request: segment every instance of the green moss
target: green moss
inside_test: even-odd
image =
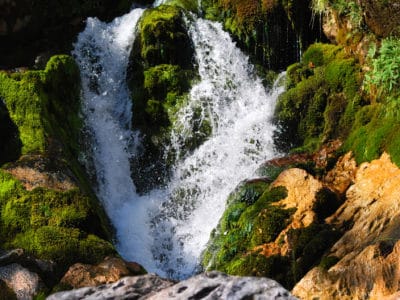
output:
[[[308,65],[312,63],[315,67],[318,67],[329,64],[332,60],[345,58],[346,56],[342,50],[342,47],[329,44],[315,43],[310,46],[304,54],[301,61],[303,65]]]
[[[274,206],[270,206],[263,210],[259,211],[257,216],[255,219],[253,226],[256,229],[252,231],[250,242],[250,246],[254,247],[263,244],[271,242],[275,240],[283,229],[288,225],[293,210],[284,210],[281,208]]]
[[[238,258],[234,260],[227,266],[227,270],[228,274],[239,276],[259,276],[273,278],[283,284],[286,285],[289,278],[285,278],[285,274],[287,273],[288,260],[284,257],[276,255],[268,257],[254,253],[252,254],[246,255]]]
[[[343,147],[345,151],[353,151],[357,162],[360,163],[376,159],[385,151],[390,154],[393,161],[399,166],[400,160],[400,151],[398,147],[398,140],[400,125],[400,119],[393,112],[397,111],[397,105],[390,102],[384,104],[378,103],[369,105],[364,107],[356,114],[354,123],[351,134],[350,134]]]
[[[228,198],[228,206],[221,219],[218,226],[217,231],[212,234],[209,244],[203,255],[202,263],[205,268],[210,269],[215,269],[232,274],[240,274],[237,268],[242,269],[242,258],[256,246],[273,240],[286,225],[294,210],[287,210],[271,205],[272,202],[279,200],[287,196],[287,190],[282,187],[270,189],[264,183],[257,187],[257,183],[252,182],[241,187],[232,195]],[[242,275],[250,275],[253,273],[250,272]],[[260,188],[259,193],[254,190]]]
[[[0,198],[1,216],[0,223],[1,241],[4,248],[22,248],[29,253],[43,259],[51,259],[59,263],[60,270],[75,262],[85,262],[92,263],[100,261],[104,256],[115,253],[113,246],[108,242],[92,234],[102,231],[101,224],[92,206],[90,198],[84,195],[78,190],[72,190],[65,192],[60,192],[41,188],[37,188],[31,191],[26,191],[19,182],[4,172],[0,170]]]
[[[44,152],[48,147],[50,139],[55,137],[68,142],[65,146],[71,146],[73,150],[77,150],[77,133],[81,123],[78,117],[80,90],[79,70],[71,56],[62,55],[51,58],[44,71],[28,71],[24,73],[17,73],[10,76],[4,72],[0,74],[0,96],[4,101],[9,112],[11,119],[18,128],[19,136],[22,143],[22,154],[37,152]],[[59,126],[62,119],[63,121],[63,126]]]
[[[304,54],[301,63],[293,65],[288,68],[288,79],[287,91],[279,97],[275,115],[278,129],[275,134],[275,143],[278,148],[287,151],[298,148],[294,151],[301,151],[312,152],[319,148],[324,142],[334,139],[347,137],[351,129],[355,111],[359,108],[361,93],[359,92],[361,79],[360,67],[356,64],[355,60],[347,55],[340,46],[316,43],[311,46]]]
[[[313,210],[317,215],[320,221],[323,222],[324,219],[328,217],[336,211],[339,207],[341,203],[341,202],[336,194],[328,188],[324,187],[318,191],[317,192],[315,196],[316,200],[313,206]]]
[[[169,147],[171,130],[179,130],[175,125],[178,111],[187,101],[188,92],[197,73],[193,64],[194,50],[183,19],[184,9],[174,1],[169,4],[146,10],[139,21],[139,36],[135,40],[130,59],[131,67],[128,71],[128,83],[132,92],[133,110],[133,127],[140,130],[143,137],[142,142],[143,147],[140,155],[135,156],[132,161],[133,177],[139,193],[144,192],[164,183],[168,177],[172,163],[176,157],[172,150],[168,153],[164,153]],[[189,146],[202,142],[204,138],[196,137],[189,141],[182,141],[182,145],[188,146],[186,150],[190,151]],[[194,122],[204,133],[208,128],[206,122],[199,122],[194,115]],[[179,1],[184,6],[191,3],[190,1]]]
[[[172,6],[177,6],[193,12],[198,12],[199,8],[198,6],[199,2],[196,0],[167,0],[164,4]]]
[[[305,228],[293,229],[287,233],[291,240],[295,241],[293,250],[292,265],[291,270],[295,282],[301,279],[310,268],[319,262],[323,253],[333,245],[342,234],[326,224],[322,223],[314,223]]]

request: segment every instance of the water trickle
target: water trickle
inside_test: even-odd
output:
[[[130,47],[135,37],[135,26],[143,11],[137,9],[107,25],[95,19],[89,19],[85,31],[80,34],[73,53],[81,69],[84,99],[82,108],[86,126],[92,137],[91,152],[97,180],[97,195],[101,200],[117,231],[117,248],[124,258],[142,263],[148,271],[175,278],[187,277],[197,270],[201,254],[208,240],[210,233],[216,226],[223,212],[228,195],[240,181],[253,176],[260,163],[274,156],[272,141],[273,127],[270,122],[277,97],[281,89],[277,88],[267,93],[260,80],[255,76],[246,56],[237,48],[220,24],[195,18],[187,23],[189,34],[194,44],[200,79],[192,88],[186,105],[179,110],[171,137],[171,146],[167,151],[175,153],[176,161],[170,181],[165,187],[154,190],[145,195],[139,196],[130,177],[129,160],[134,153],[135,143],[139,143],[131,129],[131,103],[125,79]],[[190,153],[184,148],[185,141],[195,135],[202,135],[203,143]],[[201,128],[208,128],[208,132],[202,132]]]

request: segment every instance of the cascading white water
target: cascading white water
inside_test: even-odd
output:
[[[179,142],[183,139],[182,135],[196,135],[192,130],[194,118],[203,118],[203,122],[209,122],[212,128],[212,135],[191,154],[178,161],[174,169],[174,173],[168,187],[169,200],[164,203],[160,212],[153,220],[153,235],[156,241],[153,250],[155,256],[160,258],[158,266],[173,277],[185,277],[193,274],[199,262],[199,258],[209,238],[210,233],[216,226],[224,210],[227,197],[241,181],[252,176],[260,163],[276,155],[273,150],[272,134],[274,129],[271,122],[276,99],[281,89],[275,89],[268,95],[260,79],[255,76],[246,56],[238,49],[219,23],[198,19],[189,23],[189,34],[193,41],[201,80],[191,90],[188,105],[180,110],[172,137],[172,142],[178,157],[182,147]]]
[[[131,116],[130,98],[125,79],[130,47],[135,37],[135,26],[143,11],[137,9],[107,25],[95,19],[89,19],[85,31],[80,34],[73,53],[81,69],[84,99],[82,108],[86,126],[92,137],[92,158],[97,180],[97,193],[117,231],[117,248],[123,257],[141,263],[149,271],[175,278],[187,277],[196,271],[201,253],[207,242],[211,231],[217,224],[223,212],[228,195],[239,182],[252,176],[260,163],[273,156],[272,137],[273,127],[270,122],[279,88],[268,94],[258,78],[254,75],[246,57],[235,45],[219,24],[199,19],[188,21],[189,33],[195,48],[200,77],[200,81],[192,88],[187,105],[180,110],[170,142],[176,153],[183,153],[180,142],[188,136],[193,135],[193,118],[202,118],[197,122],[209,122],[212,132],[208,139],[193,152],[178,157],[170,182],[166,187],[155,190],[139,197],[130,176],[129,160],[133,154],[132,140],[138,142],[130,128]]]
[[[139,241],[137,245],[150,244],[149,236],[144,225],[140,226],[141,230],[134,228],[133,232],[125,233],[121,228],[125,222],[120,223],[124,205],[128,203],[137,203],[136,214],[140,216],[140,199],[136,199],[136,189],[130,177],[130,160],[132,153],[132,144],[139,142],[131,130],[131,105],[130,94],[126,82],[126,74],[131,48],[136,35],[136,25],[144,10],[140,9],[134,9],[128,14],[116,19],[110,24],[104,23],[95,18],[88,18],[85,30],[79,36],[73,54],[80,68],[83,93],[82,111],[84,116],[85,126],[90,135],[91,147],[88,151],[94,167],[94,174],[97,180],[96,192],[117,231],[117,240],[124,241],[126,234],[129,239],[135,238]],[[152,258],[147,261],[141,262],[151,269]],[[152,256],[151,251],[144,258]],[[128,215],[125,223],[130,223]],[[137,217],[138,224],[143,223]],[[144,247],[139,249],[144,252]]]

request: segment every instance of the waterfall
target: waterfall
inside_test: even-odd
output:
[[[180,110],[172,137],[173,146],[180,157],[182,135],[193,135],[193,120],[200,117],[204,119],[196,122],[208,121],[212,129],[212,135],[192,153],[179,161],[174,168],[174,174],[168,186],[169,201],[164,202],[160,211],[152,220],[155,244],[153,248],[154,255],[159,258],[158,266],[172,277],[186,277],[195,272],[199,258],[209,238],[210,233],[216,226],[225,208],[225,202],[229,195],[240,182],[255,175],[255,171],[262,162],[274,156],[272,136],[273,128],[271,121],[276,99],[281,89],[274,89],[271,93],[267,93],[260,79],[256,77],[247,57],[238,49],[227,33],[223,31],[221,24],[201,19],[189,23],[189,34],[194,44],[197,62],[199,66],[200,81],[191,90],[188,105]]]
[[[270,122],[280,89],[274,89],[268,93],[255,75],[247,57],[239,50],[220,24],[196,18],[187,22],[189,34],[194,44],[200,79],[191,89],[187,105],[181,108],[172,132],[171,146],[178,157],[169,183],[144,195],[138,195],[130,176],[129,160],[135,153],[135,147],[140,142],[130,127],[131,119],[131,102],[125,80],[130,47],[135,37],[135,26],[143,11],[136,8],[130,13],[107,24],[89,17],[86,29],[79,36],[73,52],[82,74],[83,100],[82,109],[87,130],[91,137],[91,147],[87,154],[93,162],[97,182],[96,191],[116,229],[117,235],[117,249],[125,259],[140,262],[148,271],[174,278],[183,278],[191,275],[197,270],[200,256],[209,238],[210,233],[216,226],[224,210],[226,200],[230,192],[242,181],[253,176],[256,169],[264,161],[274,156],[272,141],[273,127]],[[181,142],[188,136],[194,135],[194,118],[199,122],[207,122],[211,129],[211,134],[204,143],[191,153],[184,153]]]

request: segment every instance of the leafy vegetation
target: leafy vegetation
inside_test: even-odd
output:
[[[381,97],[394,97],[399,96],[400,92],[397,90],[400,85],[400,39],[392,38],[387,38],[382,40],[382,44],[378,51],[375,44],[372,45],[368,55],[371,62],[371,69],[365,76],[364,87],[372,96]],[[396,101],[398,99],[392,99]]]

